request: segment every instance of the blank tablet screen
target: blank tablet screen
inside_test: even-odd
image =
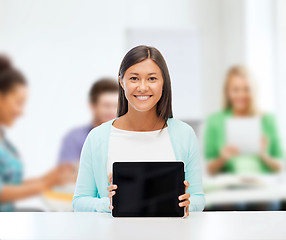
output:
[[[183,217],[184,213],[184,207],[179,207],[179,202],[178,197],[185,193],[184,178],[185,180],[184,163],[180,161],[176,161],[172,162],[113,162],[113,184],[117,185],[116,193],[111,200],[114,207],[111,214],[115,217]]]

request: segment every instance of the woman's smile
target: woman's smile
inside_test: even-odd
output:
[[[144,101],[148,100],[153,96],[151,95],[134,95],[134,97],[140,101]]]

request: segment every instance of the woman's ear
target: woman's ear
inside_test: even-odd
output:
[[[124,85],[123,81],[119,75],[118,80],[119,82],[121,87],[124,89]]]

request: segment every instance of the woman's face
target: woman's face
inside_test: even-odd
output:
[[[251,93],[249,83],[246,78],[236,75],[234,75],[230,77],[229,82],[227,89],[227,96],[229,99],[233,110],[239,112],[245,112],[248,110],[252,100],[251,97]]]
[[[124,79],[119,79],[121,85],[125,91],[125,95],[128,101],[129,105],[139,112],[148,111],[154,108],[160,99],[162,95],[163,83],[163,77],[160,69],[156,63],[151,59],[147,59],[134,65],[127,69],[123,78]]]
[[[0,93],[0,120],[1,124],[8,126],[11,126],[16,119],[18,117],[23,114],[24,107],[27,97],[27,87],[19,84],[13,87],[12,90],[5,94]]]

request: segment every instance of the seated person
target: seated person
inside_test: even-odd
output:
[[[116,115],[117,110],[118,94],[119,89],[118,84],[115,80],[108,78],[102,78],[94,83],[91,88],[89,94],[89,101],[90,109],[92,114],[92,118],[90,123],[84,126],[76,128],[67,133],[63,140],[59,156],[59,163],[69,162],[70,163],[77,164],[79,160],[82,147],[85,140],[88,134],[92,128],[96,127],[109,120],[113,119]]]
[[[282,149],[276,122],[273,115],[259,112],[255,105],[254,90],[251,85],[250,77],[246,68],[242,66],[234,66],[229,71],[225,82],[224,93],[224,105],[223,110],[210,116],[207,120],[204,142],[204,151],[205,157],[208,162],[207,168],[210,174],[223,173],[231,173],[235,174],[240,173],[270,173],[279,171],[281,169]],[[235,146],[227,146],[225,136],[225,120],[231,116],[235,116],[239,117],[246,116],[261,116],[262,132],[263,136],[261,140],[261,150],[259,154],[255,156],[244,156],[239,153]]]
[[[204,151],[205,157],[208,162],[207,168],[210,174],[225,173],[239,174],[252,173],[264,174],[278,172],[282,166],[282,157],[283,157],[281,144],[275,119],[273,115],[259,112],[255,104],[254,91],[251,82],[250,74],[246,68],[242,66],[234,66],[228,71],[224,88],[224,103],[223,110],[210,116],[207,120],[204,142]],[[230,116],[241,117],[260,116],[262,129],[261,149],[258,155],[247,155],[240,154],[236,146],[230,146],[226,145],[225,128],[225,120]],[[242,203],[231,205],[213,206],[208,208],[208,210],[280,210],[280,201],[274,201],[269,203],[254,204]]]
[[[72,165],[67,163],[61,164],[44,175],[36,178],[24,180],[23,177],[23,163],[18,152],[8,139],[7,139],[3,128],[12,126],[15,120],[23,113],[23,109],[27,98],[27,82],[22,73],[13,66],[9,58],[5,56],[0,56],[0,212],[15,211],[23,211],[23,209],[17,209],[14,204],[15,201],[37,195],[57,185],[61,185],[71,181],[73,174],[73,170]],[[34,211],[37,209],[25,209],[25,211]]]

